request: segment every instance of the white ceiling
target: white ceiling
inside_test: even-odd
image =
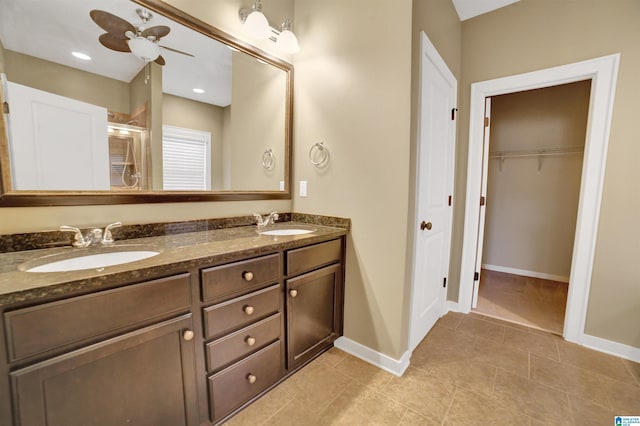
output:
[[[455,8],[461,21],[463,21],[474,17],[500,8],[519,1],[520,0],[452,0]]]
[[[141,6],[126,0],[0,0],[0,36],[5,48],[118,80],[128,82],[143,69],[143,62],[130,53],[117,52],[107,49],[99,43],[98,37],[105,32],[89,17],[89,11],[95,9],[103,10],[123,18],[136,26],[142,23],[135,10]],[[229,106],[231,99],[231,50],[220,43],[154,13],[147,26],[166,25],[171,28],[171,32],[160,40],[160,44],[193,54],[195,58],[161,49],[161,54],[167,63],[163,68],[163,92],[221,106]],[[72,56],[71,51],[79,51],[92,57],[92,61],[83,61]],[[206,90],[204,94],[197,95],[192,89],[197,87]]]

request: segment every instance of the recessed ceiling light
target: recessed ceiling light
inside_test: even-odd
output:
[[[198,88],[194,88],[193,91],[194,92],[200,94],[202,94],[206,92],[202,89]]]
[[[72,55],[77,58],[83,60],[91,60],[91,57],[83,53],[79,52],[72,52]]]

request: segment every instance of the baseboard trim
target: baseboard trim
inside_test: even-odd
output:
[[[581,340],[582,345],[588,348],[639,363],[640,363],[640,348],[633,347],[628,345],[616,342],[590,335],[584,334]]]
[[[460,312],[459,306],[458,302],[447,300],[446,305],[446,310],[444,314],[451,311],[454,312]]]
[[[350,354],[360,359],[399,377],[401,377],[408,367],[410,359],[411,353],[407,350],[399,361],[343,336],[341,336],[334,342],[334,346],[341,350]]]
[[[482,268],[492,271],[505,273],[536,278],[549,280],[566,283],[569,283],[569,277],[567,276],[556,275],[533,271],[519,269],[488,264],[482,264]]]

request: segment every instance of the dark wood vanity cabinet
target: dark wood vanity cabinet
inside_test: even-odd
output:
[[[195,395],[194,343],[185,339],[184,334],[193,326],[190,314],[169,320],[50,359],[11,373],[11,379],[17,406],[17,423],[24,426],[119,425],[165,425],[170,426],[195,424],[187,419],[196,412]]]
[[[343,296],[342,285],[342,240],[334,240],[287,252],[287,273],[292,274],[286,281],[287,313],[287,333],[288,343],[287,360],[289,369],[293,369],[305,363],[330,345],[342,332],[342,300]]]
[[[194,325],[191,311],[190,274],[180,275],[6,312],[4,318],[9,356],[15,363],[9,374],[13,405],[14,424],[25,426],[117,425],[121,424],[178,425],[197,424]]]
[[[0,413],[0,424],[29,425],[204,425],[221,423],[276,385],[330,346],[342,332],[344,236],[333,240],[211,266],[198,267],[170,276],[35,305],[4,308],[2,314],[4,339],[0,339],[0,352],[5,352],[6,362],[1,365],[0,397],[11,401],[11,413]]]
[[[278,253],[201,270],[204,334],[210,420],[215,423],[226,417],[250,400],[276,383],[284,374],[284,350],[282,276],[281,270],[282,254]]]

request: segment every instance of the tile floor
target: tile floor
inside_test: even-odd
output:
[[[568,288],[568,284],[554,281],[503,273],[483,269],[481,274],[477,308],[476,312],[560,334],[563,332]]]
[[[228,425],[510,425],[543,426],[551,425],[600,426],[613,425],[614,415],[640,415],[640,365],[565,342],[560,337],[476,314],[450,313],[441,318],[412,355],[411,365],[401,379],[334,348],[322,355],[229,421]]]

